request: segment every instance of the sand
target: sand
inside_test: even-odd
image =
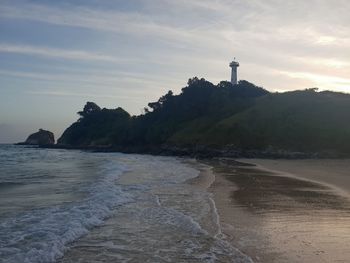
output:
[[[335,188],[350,196],[350,159],[316,159],[294,160],[285,160],[249,159],[238,159],[238,161],[254,164],[260,169],[267,170],[286,176],[291,176],[306,180],[309,180],[327,185],[333,188]]]
[[[210,185],[208,189],[213,195],[216,207],[219,215],[221,227],[226,240],[249,256],[256,262],[350,262],[350,201],[347,195],[349,192],[347,172],[350,167],[350,162],[346,160],[298,160],[294,161],[272,160],[241,160],[249,163],[254,162],[259,166],[243,166],[228,159],[218,159],[204,162],[208,165],[212,165],[215,179]],[[204,182],[208,182],[211,177],[202,173]]]
[[[212,171],[212,167],[206,164],[198,162],[193,159],[191,159],[186,162],[193,166],[199,171],[199,175],[187,181],[187,182],[195,187],[197,187],[205,190],[209,188],[214,182],[215,180],[215,176]]]

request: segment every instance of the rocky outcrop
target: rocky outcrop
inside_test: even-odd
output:
[[[39,130],[39,131],[28,136],[28,137],[25,142],[19,144],[26,145],[40,145],[38,146],[47,145],[51,145],[55,144],[54,134],[51,132],[46,130],[40,129]]]

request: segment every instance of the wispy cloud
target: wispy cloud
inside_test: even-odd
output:
[[[0,42],[0,52],[7,53],[12,53],[30,55],[34,55],[46,57],[63,58],[63,59],[78,60],[102,61],[107,62],[120,62],[120,60],[112,56],[91,52],[80,50],[69,50],[53,48],[46,47],[30,46],[21,45],[1,44]]]
[[[14,6],[0,6],[0,13],[3,17],[12,18],[31,20],[60,25],[85,28],[89,29],[119,33],[125,33],[137,35],[146,35],[150,34],[154,35],[163,36],[170,38],[180,38],[184,40],[191,37],[191,33],[176,27],[163,24],[153,21],[152,17],[135,12],[120,12],[115,10],[111,11],[107,10],[96,10],[84,7],[72,7],[68,9],[54,8],[46,6],[29,4],[20,7]]]
[[[27,94],[32,95],[52,96],[65,97],[72,97],[91,98],[95,98],[122,99],[135,99],[132,95],[128,96],[119,95],[107,94],[92,93],[76,92],[69,91],[63,90],[57,91],[37,90],[33,91],[24,92]]]
[[[161,83],[169,89],[177,85],[177,80],[156,75],[152,76],[142,73],[136,73],[120,71],[94,73],[92,72],[80,71],[80,73],[49,73],[24,71],[0,70],[0,76],[21,78],[25,80],[31,79],[38,81],[43,81],[48,84],[48,87],[52,86],[52,83],[73,86],[81,89],[83,87],[93,89],[97,88],[111,91],[123,91],[131,94],[140,93],[160,87]],[[126,86],[134,86],[136,89],[130,89],[125,90]],[[142,87],[142,89],[138,88]]]
[[[152,63],[163,63],[165,67],[169,68],[169,72],[187,70],[189,75],[199,72],[208,73],[210,66],[216,66],[211,72],[219,72],[216,61],[228,60],[235,55],[245,63],[259,65],[262,72],[273,70],[293,72],[299,70],[313,74],[314,70],[319,70],[319,74],[336,69],[338,77],[346,79],[346,68],[350,59],[350,40],[348,26],[350,19],[346,11],[350,9],[350,3],[342,0],[335,6],[331,1],[317,0],[304,1],[298,0],[286,3],[273,0],[259,1],[200,0],[186,1],[156,0],[152,1],[140,0],[141,4],[136,8],[119,11],[117,5],[113,8],[107,8],[101,4],[98,8],[87,5],[44,5],[29,3],[0,5],[1,18],[37,21],[57,25],[89,29],[115,35],[125,40],[132,36],[132,41],[139,41],[136,52],[142,49],[144,56],[139,61],[150,59]],[[70,59],[112,62],[117,62],[121,59],[112,55],[76,50],[64,50],[27,46],[14,46],[3,44],[0,48],[0,52],[7,52]],[[246,77],[253,81],[257,74],[246,69]],[[214,77],[215,79],[226,75],[227,68],[225,67]],[[274,89],[281,84],[276,81],[270,88]],[[314,12],[309,12],[311,7]],[[192,69],[198,67],[197,71]]]
[[[151,3],[144,1],[147,5],[153,6],[153,10],[145,12],[133,11],[124,12],[114,9],[98,9],[85,6],[53,7],[43,5],[25,4],[18,6],[4,5],[0,7],[0,12],[3,17],[39,21],[51,24],[85,28],[93,30],[121,33],[146,38],[143,42],[147,41],[164,40],[167,46],[172,46],[193,52],[192,57],[196,56],[199,51],[210,53],[230,53],[235,50],[237,54],[244,49],[259,47],[277,52],[301,52],[305,46],[308,53],[311,48],[318,47],[317,53],[325,47],[337,46],[340,54],[343,50],[338,46],[345,41],[350,45],[350,41],[343,26],[350,20],[336,14],[327,7],[331,7],[327,1],[313,0],[307,3],[296,1],[287,5],[273,1],[260,1],[256,0],[244,2],[223,0],[213,1],[183,1],[156,0]],[[314,11],[326,21],[316,19],[306,11],[312,6]],[[337,24],[333,23],[331,32],[328,24],[335,21],[339,20]]]
[[[280,71],[279,73],[287,76],[293,79],[293,78],[298,79],[306,79],[312,81],[315,85],[315,86],[320,88],[322,90],[326,90],[331,89],[339,91],[343,91],[349,92],[350,84],[350,79],[347,78],[337,77],[330,75],[323,75],[307,72],[292,72]]]
[[[239,78],[249,80],[270,90],[281,91],[314,87],[350,92],[350,18],[349,14],[350,4],[349,0],[298,0],[288,1],[266,0],[196,0],[68,1],[0,0],[0,21],[1,25],[0,44],[0,79],[1,83],[0,118],[13,119],[13,113],[19,115],[18,120],[34,122],[31,116],[41,116],[43,106],[47,109],[47,120],[57,125],[57,119],[65,120],[63,126],[69,123],[78,104],[83,104],[86,99],[97,100],[100,105],[112,107],[119,105],[134,113],[171,88],[176,94],[185,85],[187,78],[195,76],[204,77],[213,82],[229,78],[228,62],[235,56],[240,61]],[[28,108],[37,109],[38,114],[28,113]],[[60,103],[51,103],[61,101],[67,103],[63,109]],[[9,102],[24,99],[15,105]]]

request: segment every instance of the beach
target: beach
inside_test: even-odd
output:
[[[204,162],[212,166],[212,171],[215,179],[208,189],[212,194],[218,213],[222,231],[224,238],[256,262],[348,262],[350,258],[350,251],[348,245],[350,241],[350,210],[349,189],[347,172],[350,167],[348,160],[259,160],[241,159],[237,162],[231,159],[215,159]]]
[[[153,263],[174,262],[191,263],[234,262],[251,263],[251,259],[223,238],[216,206],[211,193],[207,190],[214,181],[215,177],[209,166],[200,164],[193,159],[185,158],[115,153],[102,153],[53,149],[40,149],[14,145],[1,145],[0,150],[0,245],[0,262],[12,263],[25,262],[31,263],[122,262],[145,262]]]
[[[343,194],[350,195],[350,159],[315,159],[293,160],[286,160],[282,159],[278,160],[266,159],[239,159],[240,162],[255,164],[260,169],[267,170],[288,176],[296,177],[301,179],[308,180],[325,184],[334,189],[338,190]]]
[[[223,238],[218,215],[214,200],[208,190],[214,181],[215,177],[211,170],[210,166],[196,162],[194,159],[140,155],[121,155],[123,163],[128,166],[128,171],[120,175],[116,184],[126,191],[131,198],[130,202],[122,205],[113,210],[110,216],[98,227],[94,228],[88,233],[71,244],[68,251],[57,262],[62,263],[85,262],[146,262],[153,263],[174,262],[193,263],[230,262],[252,263],[251,259]]]
[[[340,181],[336,184],[321,178],[326,176],[325,160],[312,160],[309,166],[306,160],[289,162],[271,161],[274,166],[263,165],[264,160],[255,160],[257,167],[251,160],[215,159],[197,160],[185,157],[174,157],[113,153],[99,153],[53,149],[38,149],[4,144],[0,149],[2,164],[0,171],[0,261],[9,263],[26,262],[55,262],[59,263],[92,262],[181,262],[185,263],[220,262],[226,263],[277,262],[347,262],[350,257],[350,203],[345,182],[348,167],[344,160],[327,160],[327,164],[335,171],[334,182],[338,176]],[[296,173],[287,167],[309,168],[314,172]]]

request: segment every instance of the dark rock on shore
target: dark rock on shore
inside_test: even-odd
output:
[[[39,131],[28,136],[28,137],[25,142],[19,143],[19,145],[40,145],[38,146],[54,145],[55,143],[54,134],[51,132],[46,130],[40,129],[39,130]]]

